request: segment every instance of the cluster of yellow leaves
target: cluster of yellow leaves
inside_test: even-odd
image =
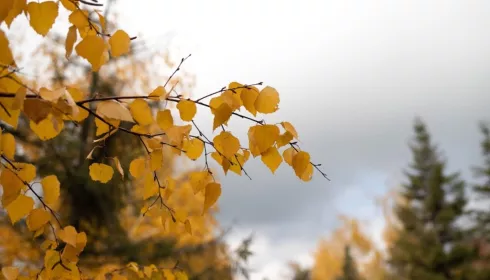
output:
[[[294,141],[298,140],[298,134],[291,123],[267,124],[242,114],[242,107],[255,118],[259,114],[271,114],[278,110],[280,101],[279,94],[273,87],[267,86],[261,89],[233,82],[224,90],[219,92],[206,104],[199,99],[195,100],[178,96],[171,96],[164,86],[158,86],[146,96],[95,98],[89,99],[83,91],[73,86],[52,88],[42,87],[34,89],[27,87],[25,82],[15,73],[16,65],[8,38],[0,29],[0,120],[16,130],[21,113],[27,118],[30,129],[43,141],[53,139],[63,131],[66,122],[82,123],[92,113],[96,129],[96,145],[86,158],[91,160],[93,151],[103,145],[106,139],[118,131],[133,134],[143,142],[147,154],[132,160],[129,166],[123,166],[116,156],[106,157],[107,162],[91,162],[87,171],[92,179],[103,184],[111,181],[114,176],[114,168],[124,178],[127,169],[131,177],[140,187],[142,200],[159,201],[168,207],[152,207],[153,203],[147,203],[140,212],[159,221],[166,232],[185,232],[191,235],[199,235],[206,222],[203,216],[215,207],[222,192],[221,185],[215,181],[210,170],[191,172],[185,182],[161,170],[166,163],[164,157],[166,153],[185,156],[194,161],[204,155],[207,164],[208,153],[221,166],[226,175],[229,170],[241,176],[248,158],[260,156],[263,162],[274,174],[284,160],[293,169],[297,177],[304,181],[310,181],[314,170],[308,153],[300,150]],[[41,178],[42,196],[32,188],[32,183],[37,177],[35,165],[15,161],[16,149],[15,137],[11,134],[2,132],[0,136],[0,144],[3,167],[0,176],[0,183],[2,187],[2,203],[12,224],[25,219],[28,230],[36,237],[42,234],[48,235],[48,224],[53,238],[44,242],[42,248],[45,252],[43,269],[39,273],[42,278],[80,278],[77,261],[87,242],[87,236],[71,226],[62,227],[54,215],[60,195],[60,183],[54,174]],[[67,60],[75,53],[86,60],[97,73],[110,59],[130,54],[132,37],[121,29],[110,34],[106,32],[106,19],[99,11],[95,11],[97,21],[92,20],[93,12],[83,8],[78,0],[45,1],[3,0],[0,4],[0,24],[5,22],[8,28],[16,18],[22,15],[26,16],[32,29],[43,38],[50,32],[59,17],[61,7],[69,13],[65,45],[65,56]],[[225,129],[232,115],[251,120],[257,124],[248,129],[249,148],[244,148],[237,137]],[[198,106],[208,107],[213,117],[213,132],[221,126],[223,130],[211,140],[204,136],[194,122]],[[175,102],[180,120],[175,120],[170,109],[153,109],[151,102]],[[154,269],[150,267],[140,268],[136,265],[128,267],[140,276],[153,277]],[[1,270],[6,279],[16,279],[21,277],[18,268],[6,267]],[[166,279],[186,279],[185,274],[174,270],[160,271]],[[200,135],[191,135],[194,125]],[[124,128],[123,123],[132,123],[131,129]],[[89,103],[96,103],[95,112],[90,108]],[[189,202],[182,204],[182,198],[187,198]],[[124,277],[113,273],[113,278]],[[212,152],[206,152],[208,147]]]

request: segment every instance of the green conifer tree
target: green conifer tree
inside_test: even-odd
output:
[[[357,266],[353,257],[350,250],[350,246],[346,245],[345,247],[344,260],[342,268],[342,276],[338,277],[337,280],[360,280],[362,279],[358,271]]]
[[[457,222],[464,212],[467,201],[465,195],[465,182],[459,178],[459,173],[446,173],[446,162],[440,156],[437,148],[433,143],[424,123],[418,119],[414,123],[415,140],[411,147],[413,161],[410,166],[412,170],[405,172],[409,182],[403,184],[401,192],[407,203],[396,206],[395,213],[401,224],[401,228],[397,239],[389,249],[390,256],[388,261],[395,279],[416,279],[433,280],[456,279],[468,279],[469,247],[464,240],[464,233]]]

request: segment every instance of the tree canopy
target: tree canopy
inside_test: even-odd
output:
[[[103,4],[93,0],[30,1],[23,0],[8,0],[0,2],[0,76],[1,166],[0,183],[2,187],[2,219],[10,223],[0,226],[0,262],[5,279],[48,279],[115,278],[181,279],[203,277],[211,268],[222,279],[228,279],[231,270],[241,268],[228,258],[221,258],[226,248],[215,235],[217,226],[213,215],[223,188],[209,164],[211,160],[217,163],[225,175],[232,173],[250,177],[245,168],[249,159],[258,157],[273,174],[284,161],[301,181],[310,181],[315,170],[323,177],[329,178],[298,144],[299,135],[291,122],[268,123],[261,117],[279,110],[280,97],[277,90],[260,82],[247,84],[231,81],[227,86],[198,98],[192,98],[192,82],[179,75],[188,56],[173,64],[167,57],[154,54],[149,58],[138,56],[137,47],[138,39],[118,26],[116,17],[110,18]],[[33,33],[26,32],[28,38],[42,38],[42,43],[32,56],[23,52],[23,43],[14,41],[8,33],[14,21],[25,21]],[[227,124],[231,118],[240,118],[249,123],[247,148]],[[211,135],[197,123],[197,110],[207,111],[212,119]],[[151,74],[162,65],[169,66],[168,78],[162,79]],[[179,159],[204,162],[201,168],[183,166]],[[39,70],[40,76],[31,77],[23,73],[24,66]],[[237,253],[244,260],[249,254],[246,244]],[[54,33],[53,26],[58,23],[66,28],[62,34]],[[164,64],[152,63],[156,57],[161,58]]]

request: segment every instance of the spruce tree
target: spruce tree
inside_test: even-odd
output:
[[[490,201],[490,129],[489,124],[481,123],[480,129],[484,139],[481,142],[481,150],[483,158],[483,165],[474,168],[475,176],[478,179],[482,179],[480,183],[476,184],[473,189],[475,194],[476,194],[478,203],[483,203],[484,207],[472,211],[475,224],[473,238],[477,253],[476,258],[478,259],[474,263],[474,272],[471,279],[490,279],[490,255],[489,251],[490,245],[490,211],[488,208],[488,204]]]
[[[389,261],[394,277],[400,279],[422,279],[427,280],[466,279],[467,247],[463,242],[464,235],[462,230],[456,223],[463,213],[467,202],[464,191],[465,185],[464,181],[460,179],[458,173],[446,173],[446,162],[440,156],[437,148],[433,143],[424,123],[418,119],[414,123],[415,140],[411,147],[413,161],[410,165],[411,170],[404,172],[409,181],[402,185],[401,193],[407,202],[396,206],[395,213],[401,225],[397,239],[389,249],[390,256]]]
[[[357,269],[357,267],[354,259],[350,251],[350,246],[346,244],[344,254],[344,260],[342,268],[342,276],[338,277],[337,280],[361,280],[361,277]]]

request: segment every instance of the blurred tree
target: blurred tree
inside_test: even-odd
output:
[[[475,167],[474,170],[475,177],[478,179],[483,179],[481,183],[475,185],[473,189],[475,194],[477,195],[476,201],[480,202],[480,207],[469,212],[474,215],[473,216],[475,223],[473,230],[474,245],[477,250],[477,259],[474,264],[474,271],[471,279],[490,279],[490,211],[487,204],[490,202],[490,128],[488,124],[481,122],[480,128],[483,138],[481,142],[481,150],[483,157],[483,162],[482,166]]]
[[[411,166],[414,172],[405,172],[409,182],[403,185],[401,194],[407,203],[397,205],[395,211],[400,227],[395,241],[389,248],[389,261],[393,279],[425,279],[429,280],[450,279],[467,279],[468,271],[467,263],[471,255],[471,250],[464,242],[463,230],[457,226],[457,221],[462,215],[467,202],[464,191],[465,185],[457,173],[446,174],[446,163],[440,158],[436,147],[432,144],[430,136],[425,125],[421,120],[417,119],[414,124],[415,142],[411,147],[413,158]]]
[[[342,275],[338,277],[337,276],[337,280],[360,280],[362,279],[358,271],[358,269],[355,261],[350,251],[350,245],[346,245],[344,251],[344,256],[342,268]]]
[[[311,270],[300,265],[299,263],[295,262],[290,262],[288,266],[292,274],[293,275],[289,278],[292,280],[310,280],[311,278]]]

